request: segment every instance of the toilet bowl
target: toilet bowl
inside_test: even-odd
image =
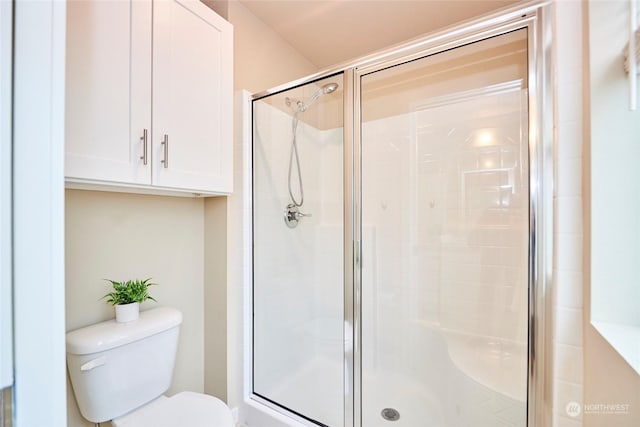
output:
[[[212,396],[191,392],[182,392],[170,397],[162,396],[139,409],[121,417],[112,420],[112,426],[117,427],[136,427],[140,426],[167,427],[185,426],[192,427],[233,427],[234,423],[228,407],[220,400]]]
[[[222,401],[212,396],[188,391],[181,392],[169,397],[163,394],[169,389],[173,373],[182,314],[177,310],[165,306],[140,313],[139,319],[128,323],[118,323],[112,320],[96,324],[67,333],[66,338],[67,364],[73,390],[82,416],[92,423],[112,422],[115,427],[232,427],[234,423],[230,410]]]

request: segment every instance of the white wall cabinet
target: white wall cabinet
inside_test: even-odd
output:
[[[66,179],[69,188],[95,188],[146,192],[161,191],[212,194],[231,193],[233,172],[232,109],[232,26],[201,2],[193,0],[170,0],[111,2],[89,0],[68,3],[67,19]]]
[[[150,2],[75,1],[67,3],[65,157],[65,176],[70,179],[151,185],[151,163],[145,164],[140,158],[144,148],[140,138],[145,130],[151,131],[151,102],[152,10]]]

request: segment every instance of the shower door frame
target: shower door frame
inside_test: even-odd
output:
[[[553,91],[551,67],[552,49],[551,1],[532,1],[466,22],[390,48],[263,92],[252,95],[254,101],[343,72],[343,98],[344,225],[344,427],[362,427],[361,363],[362,359],[361,337],[361,267],[360,260],[362,235],[361,170],[361,77],[377,71],[521,29],[527,29],[527,43],[529,183],[528,334],[527,426],[547,425],[550,421],[550,409],[544,398],[549,396],[545,366],[550,360],[550,347],[545,345],[545,339],[550,336],[551,322],[545,316],[551,295],[553,248]],[[262,405],[291,420],[291,425],[318,425],[254,394],[246,381],[244,393],[247,403]],[[252,326],[252,312],[245,313],[245,318]],[[253,326],[243,333],[253,335]],[[253,293],[252,280],[249,285],[249,296]]]
[[[527,425],[531,427],[544,424],[537,421],[542,419],[543,363],[544,342],[542,338],[545,288],[550,282],[550,272],[545,271],[552,266],[551,245],[545,250],[545,240],[550,243],[549,236],[545,236],[545,229],[552,230],[551,217],[545,214],[545,210],[552,206],[552,183],[542,181],[552,174],[553,168],[549,164],[552,159],[552,134],[548,134],[541,125],[552,123],[552,116],[545,120],[544,114],[551,109],[542,107],[545,99],[543,90],[549,82],[541,66],[549,63],[543,47],[539,45],[544,32],[541,8],[534,12],[524,13],[514,20],[491,25],[485,21],[486,27],[467,33],[462,29],[459,33],[454,31],[437,40],[424,42],[417,52],[409,52],[355,68],[354,76],[354,100],[361,100],[361,80],[363,76],[493,37],[522,29],[527,31],[528,122],[529,174],[529,232],[528,283],[529,291],[528,336]],[[354,259],[353,287],[354,375],[353,389],[353,425],[362,426],[362,357],[361,296],[362,290],[360,256],[362,249],[362,166],[361,103],[354,101],[353,172],[353,235]],[[349,243],[345,238],[345,252]],[[549,136],[546,144],[544,134]]]

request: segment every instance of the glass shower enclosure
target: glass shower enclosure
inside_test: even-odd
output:
[[[539,344],[537,306],[542,291],[540,258],[542,191],[541,105],[539,101],[539,9],[464,36],[456,35],[336,71],[253,98],[252,179],[253,188],[252,397],[304,425],[385,427],[456,426],[533,426],[539,388],[535,350]]]

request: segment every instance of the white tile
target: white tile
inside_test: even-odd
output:
[[[555,253],[556,263],[557,270],[582,271],[583,265],[583,237],[581,233],[568,233],[558,232],[555,237],[556,255]]]
[[[567,83],[574,82],[582,78],[582,46],[583,42],[582,33],[582,7],[581,2],[573,0],[568,1],[554,1],[555,20],[554,43],[556,52],[555,61],[557,68],[557,73],[558,85],[563,85]]]
[[[560,52],[570,52],[574,55],[581,55],[580,50],[575,47],[580,46],[582,42],[582,19],[575,19],[582,15],[581,2],[574,0],[554,1],[556,18],[555,21],[556,25],[557,47]],[[562,58],[558,58],[558,62],[561,62]],[[576,49],[579,52],[573,53]]]
[[[556,58],[557,74],[557,85],[562,86],[573,83],[577,83],[582,84],[582,79],[583,73],[582,66],[582,34],[580,28],[571,28],[575,25],[558,25],[558,30],[562,34],[558,34],[555,40],[557,44],[556,48],[557,54]],[[576,99],[570,99],[567,101],[574,102],[578,105],[581,101],[580,98]],[[570,20],[581,22],[574,15]]]
[[[582,346],[583,338],[583,333],[582,320],[583,314],[581,309],[573,309],[561,307],[557,307],[555,311],[556,317],[554,331],[554,341],[559,344],[564,344],[576,346]]]
[[[582,158],[571,158],[569,159],[557,159],[557,170],[555,187],[556,191],[556,195],[560,197],[565,196],[577,196],[582,194]]]
[[[556,299],[554,305],[556,305],[568,308],[583,308],[583,289],[584,285],[582,272],[578,271],[554,270],[554,294]]]
[[[560,90],[567,87],[572,86],[582,87],[582,70],[579,56],[569,55],[565,53],[559,55],[567,57],[564,63],[557,63],[557,86]],[[559,104],[572,109],[577,116],[574,118],[580,118],[582,115],[582,92],[579,93],[577,97],[562,97],[562,92],[559,100]],[[569,119],[560,115],[559,119],[559,123],[564,123]]]
[[[565,122],[558,125],[557,134],[557,157],[558,161],[565,159],[571,159],[579,157],[582,157],[584,144],[582,123],[577,120]]]
[[[556,80],[556,87],[560,90],[569,86],[582,87],[582,56],[574,51],[566,52],[558,51],[558,58]],[[577,114],[579,119],[582,115],[582,90],[574,97],[561,99],[567,106],[573,108]],[[566,119],[561,119],[559,123],[565,123]],[[575,50],[579,50],[577,47]]]
[[[557,268],[554,272],[554,309],[555,313],[554,339],[557,343],[555,347],[554,358],[556,380],[553,384],[554,392],[554,402],[553,427],[573,427],[582,426],[582,415],[570,417],[565,410],[568,403],[575,402],[582,406],[583,398],[582,384],[583,380],[582,337],[582,308],[583,224],[582,193],[582,157],[583,153],[582,106],[582,43],[582,2],[570,1],[554,1],[555,27],[555,53],[557,96],[557,110],[556,179],[554,192],[559,198],[553,202],[556,216],[555,232],[556,250],[555,259]]]
[[[562,197],[563,196],[557,198],[555,203],[556,211],[556,221],[555,228],[558,233],[562,233],[583,234],[583,219],[582,198],[578,196],[572,196]]]
[[[572,346],[561,344],[556,344],[554,358],[555,359],[554,368],[555,374],[557,379],[577,384],[583,384],[583,347]]]
[[[561,124],[578,120],[582,120],[582,83],[580,82],[573,81],[560,85],[558,85],[557,90],[558,103],[557,107],[558,115],[558,123]]]

